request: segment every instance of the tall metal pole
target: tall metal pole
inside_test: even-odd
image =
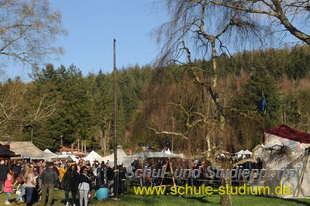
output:
[[[117,126],[116,128],[117,122],[117,88],[116,71],[117,71],[116,64],[116,41],[115,38],[113,42],[114,44],[113,52],[114,54],[114,70],[113,74],[114,78],[114,170],[116,171],[117,169]],[[118,172],[114,172],[114,183],[115,187],[114,188],[114,192],[115,198],[117,198],[118,190]]]

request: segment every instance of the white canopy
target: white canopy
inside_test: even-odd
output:
[[[126,167],[130,165],[131,162],[127,162],[127,158],[126,160],[127,154],[120,148],[118,148],[117,151],[117,164],[119,164],[123,163]],[[102,161],[107,162],[108,159],[111,165],[113,161],[114,163],[114,153],[111,153],[113,154],[103,157],[96,159],[101,162]]]
[[[52,152],[48,149],[44,149],[46,150],[42,151],[48,154],[56,155],[56,154]]]
[[[244,153],[246,155],[251,155],[253,153],[251,151],[247,150],[245,150]]]
[[[168,154],[172,154],[169,148],[167,150],[163,149],[162,152]]]
[[[161,152],[143,152],[141,153],[140,153],[132,155],[132,157],[137,158],[147,159],[148,158],[183,158],[183,154],[176,154],[169,152],[171,153]]]
[[[70,158],[76,163],[80,162],[79,161],[79,159],[77,159],[75,155],[69,155]]]
[[[184,158],[184,155],[182,154],[177,154],[171,153],[169,150],[169,153],[163,151],[161,152],[143,152],[129,156],[127,158],[128,163],[129,161],[129,166],[134,160],[135,159],[141,159],[142,161],[148,158]]]
[[[251,151],[247,150],[241,150],[235,154],[242,155],[250,155],[253,153]]]
[[[87,160],[91,162],[91,164],[96,160],[100,159],[103,157],[99,155],[99,154],[92,150],[84,159],[85,160]]]
[[[241,150],[235,154],[242,155],[244,154],[244,150]]]
[[[76,162],[72,156],[68,155],[59,155],[54,153],[48,149],[46,149],[42,152],[52,155],[55,155],[49,159],[52,160],[68,160]]]

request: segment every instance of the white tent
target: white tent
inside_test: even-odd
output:
[[[167,149],[163,149],[161,152],[168,154],[171,154],[171,152],[169,148],[166,150]]]
[[[55,160],[67,160],[77,162],[79,161],[75,161],[75,157],[74,157],[71,155],[59,155],[54,153],[48,149],[46,149],[42,152],[53,155],[55,155],[49,159],[52,161]]]
[[[48,154],[56,155],[56,154],[52,152],[48,149],[44,149],[46,150],[42,151]]]
[[[184,155],[182,154],[175,154],[170,152],[168,153],[164,151],[160,152],[143,152],[129,156],[127,157],[127,161],[131,163],[135,160],[133,159],[141,159],[139,160],[143,161],[148,158],[184,158]]]
[[[252,155],[252,152],[248,150],[241,150],[235,154],[239,155],[237,156],[239,157],[245,155]]]
[[[94,161],[102,158],[103,157],[99,155],[99,154],[92,150],[85,158],[82,159],[90,161],[90,162],[92,165]]]
[[[69,155],[70,158],[76,163],[80,162],[79,161],[79,159],[77,159],[75,155]]]
[[[127,159],[128,155],[120,148],[118,148],[117,151],[117,163],[118,165],[123,163],[125,167],[130,166],[131,163],[129,159]],[[108,159],[110,163],[110,165],[113,165],[114,163],[114,153],[111,153],[113,154],[103,157],[97,159],[99,162],[104,161],[106,163]]]
[[[239,155],[243,155],[244,154],[244,150],[241,150],[235,154]]]
[[[265,181],[264,185],[269,186],[271,191],[274,191],[274,189],[282,184],[284,189],[284,187],[289,187],[293,190],[291,195],[284,195],[281,197],[310,197],[310,155],[310,134],[300,132],[289,127],[284,125],[280,125],[282,126],[275,127],[265,131],[265,148],[262,153],[262,160],[264,165],[264,169],[273,170],[278,170],[285,169],[289,170],[294,171],[292,178],[288,175],[281,175],[270,179]]]

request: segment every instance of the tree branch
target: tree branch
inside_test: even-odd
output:
[[[149,129],[153,131],[154,131],[155,134],[159,135],[163,134],[170,135],[178,136],[182,137],[182,138],[187,140],[188,138],[188,137],[181,133],[172,132],[166,131],[158,131],[155,129],[151,127],[147,126],[148,128]]]

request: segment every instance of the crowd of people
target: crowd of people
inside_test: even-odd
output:
[[[30,162],[26,160],[22,161],[14,161],[9,168],[2,159],[0,163],[0,193],[6,193],[6,198],[5,205],[9,205],[12,203],[16,205],[22,200],[27,203],[27,206],[39,201],[41,206],[52,205],[54,190],[63,190],[66,206],[72,205],[87,206],[91,196],[91,192],[93,189],[97,191],[101,188],[108,188],[109,195],[113,197],[115,193],[122,196],[127,188],[127,178],[131,187],[136,180],[142,186],[148,186],[171,185],[173,184],[182,185],[186,184],[196,186],[212,182],[203,175],[198,178],[192,177],[186,177],[172,178],[167,175],[164,179],[159,175],[150,175],[147,173],[143,178],[129,177],[125,174],[140,172],[138,169],[149,169],[149,171],[159,171],[164,168],[168,171],[175,171],[175,169],[198,169],[202,174],[206,172],[208,165],[205,161],[182,159],[179,158],[168,160],[164,158],[160,159],[155,158],[142,161],[135,159],[130,166],[126,168],[123,164],[119,165],[115,169],[113,164],[96,161],[92,164],[88,161],[80,160],[78,163],[58,160],[53,162],[40,161],[36,162]],[[11,194],[15,190],[19,191],[17,198],[10,200]],[[246,163],[242,167],[251,169],[253,165]],[[174,178],[177,182],[171,182]],[[71,193],[71,199],[68,197]]]
[[[109,187],[110,195],[114,195],[114,192],[118,192],[119,196],[124,194],[126,177],[125,178],[126,168],[121,165],[116,169],[107,162],[105,163],[96,161],[91,165],[89,161],[85,161],[81,160],[77,163],[58,160],[60,161],[48,162],[42,161],[34,162],[30,162],[26,160],[22,161],[16,161],[8,167],[3,160],[0,163],[0,193],[4,193],[8,194],[4,205],[9,205],[13,204],[18,205],[21,200],[27,203],[27,206],[32,205],[36,202],[40,202],[40,206],[53,205],[53,194],[55,190],[63,190],[66,203],[66,206],[70,206],[70,200],[69,196],[71,192],[71,205],[87,206],[91,196],[92,189],[98,189],[102,187]],[[117,170],[118,172],[119,181],[118,184],[118,191],[114,191],[115,183],[114,176]],[[11,194],[14,190],[18,190],[18,196],[14,200],[10,200]],[[78,196],[78,200],[75,198]]]

